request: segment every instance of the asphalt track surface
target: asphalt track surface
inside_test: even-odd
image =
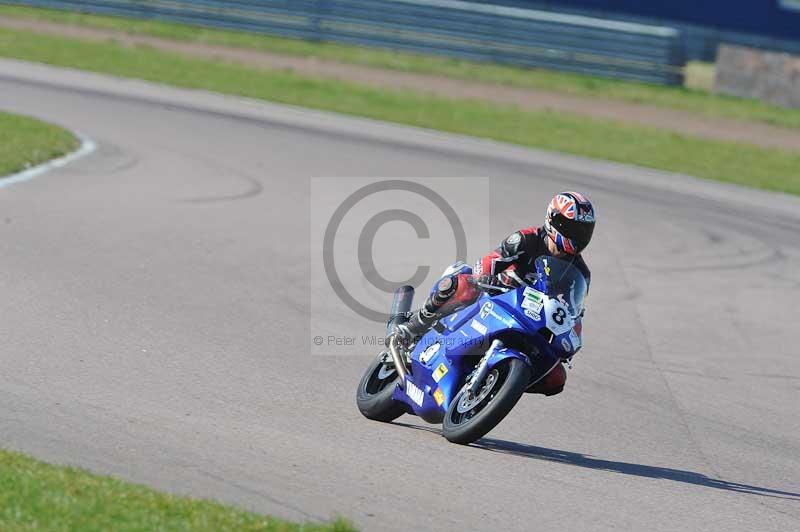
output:
[[[800,280],[800,201],[789,197],[413,129],[0,60],[0,109],[32,115],[76,129],[98,143],[94,154],[28,182],[0,189],[0,444],[53,462],[74,464],[179,493],[220,499],[287,518],[321,520],[341,513],[366,530],[797,530],[800,523],[800,356],[795,341]],[[563,394],[556,397],[525,396],[508,418],[476,446],[449,445],[434,427],[406,415],[393,424],[369,423],[354,408],[354,389],[369,356],[310,356],[309,279],[309,177],[318,176],[491,176],[491,239],[499,242],[512,228],[537,223],[547,198],[559,189],[576,188],[593,197],[602,218],[587,257],[593,274],[585,341]],[[342,324],[342,303],[329,301],[330,325]]]

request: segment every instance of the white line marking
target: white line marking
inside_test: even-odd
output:
[[[670,27],[649,25],[629,22],[610,20],[578,15],[558,13],[525,8],[482,4],[457,0],[393,0],[393,1],[407,4],[438,7],[524,19],[553,22],[596,28],[666,37],[679,36],[678,30]]]
[[[75,151],[63,156],[5,177],[0,176],[0,189],[33,179],[53,169],[60,168],[77,160],[86,156],[95,151],[96,147],[96,143],[92,140],[77,132],[72,132],[81,142],[80,147]]]

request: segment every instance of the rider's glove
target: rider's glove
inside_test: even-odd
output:
[[[489,275],[483,275],[477,278],[477,282],[480,287],[486,289],[490,289],[494,288],[499,289],[505,288],[504,284],[497,276]]]

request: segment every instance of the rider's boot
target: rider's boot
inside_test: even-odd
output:
[[[422,308],[412,313],[408,321],[398,327],[398,329],[404,339],[410,342],[414,341],[420,337],[434,324],[438,317],[436,313],[431,313],[425,305]]]
[[[429,296],[425,303],[419,310],[412,313],[407,322],[398,326],[395,330],[401,337],[404,340],[410,343],[415,341],[425,333],[436,321],[439,317],[439,311],[456,292],[457,284],[457,279],[455,276],[442,278],[437,285],[435,292]]]
[[[529,387],[526,391],[530,393],[542,394],[548,397],[562,392],[564,388],[567,377],[566,371],[563,364],[559,364],[549,372],[546,376],[535,384]]]

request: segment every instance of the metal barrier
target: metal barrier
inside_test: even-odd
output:
[[[445,55],[467,59],[545,68],[672,85],[682,85],[685,60],[682,50],[680,32],[671,28],[455,0],[149,0],[98,0],[80,1],[30,0],[5,3],[165,20],[222,28],[237,29],[312,40],[339,42]]]
[[[800,0],[746,0],[742,1],[718,0],[681,0],[669,2],[647,2],[640,0],[467,0],[486,3],[542,10],[548,12],[566,13],[598,18],[634,22],[649,25],[667,25],[680,31],[687,60],[715,61],[718,47],[722,44],[732,44],[768,50],[800,54]]]

